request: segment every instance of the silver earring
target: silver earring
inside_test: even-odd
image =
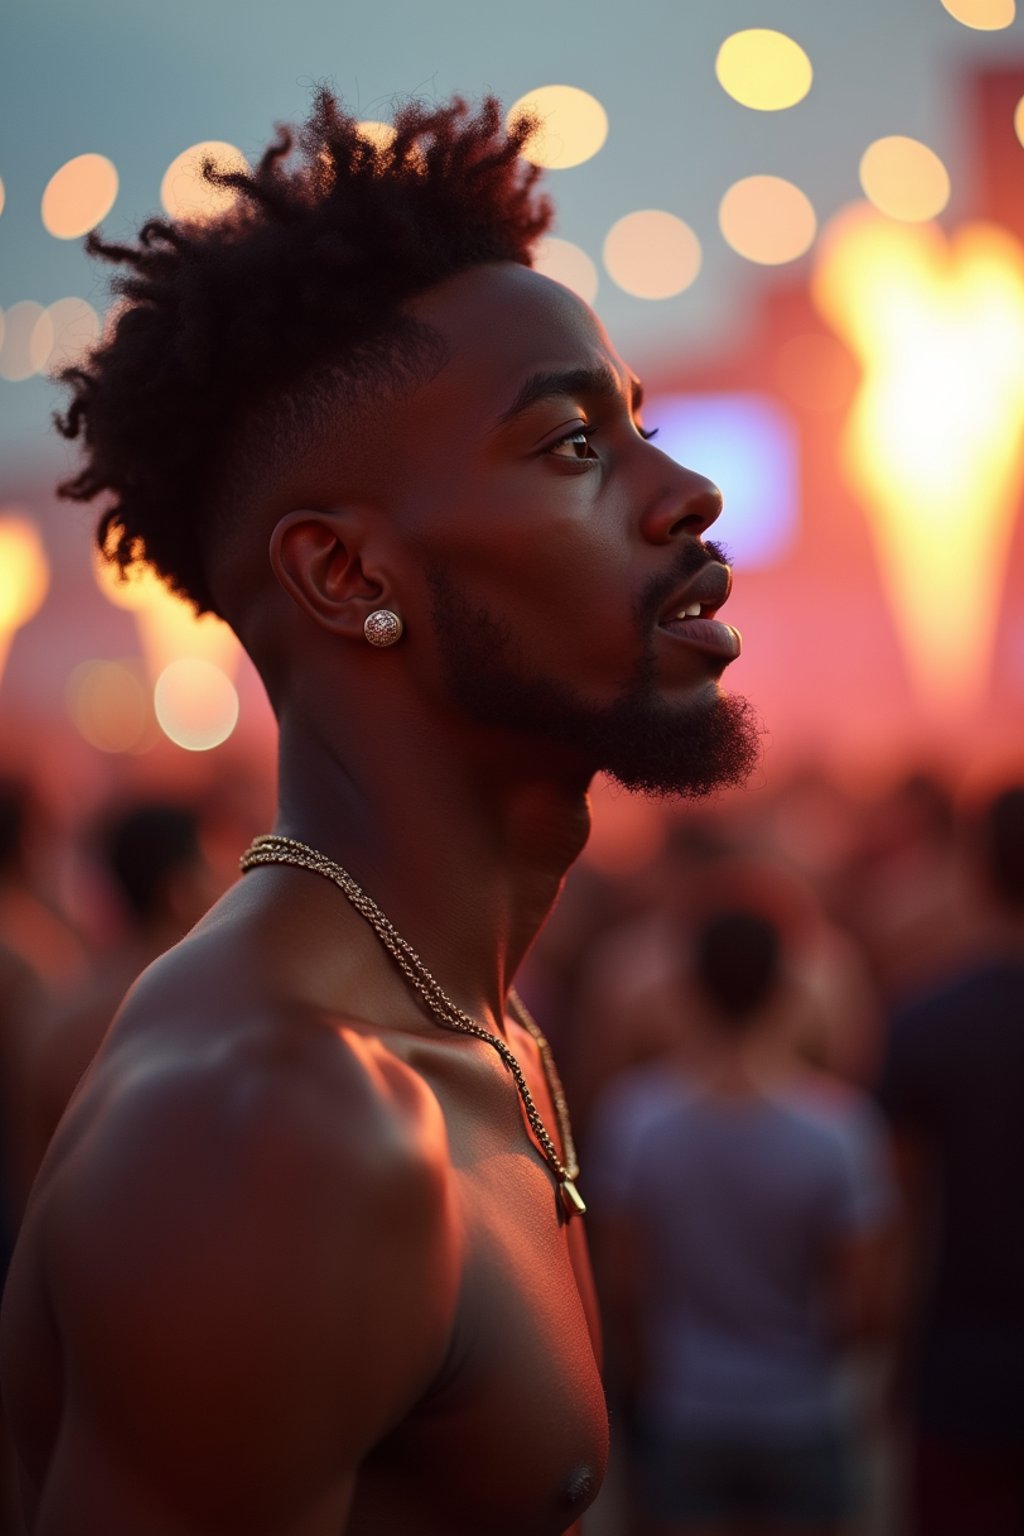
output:
[[[388,647],[394,644],[401,638],[404,626],[400,617],[386,607],[369,613],[364,623],[364,634],[368,642],[377,647]]]

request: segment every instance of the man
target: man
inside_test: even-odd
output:
[[[895,1131],[908,1214],[903,1276],[906,1412],[910,1427],[909,1530],[916,1536],[939,1536],[971,1530],[981,1536],[1009,1536],[1024,1529],[1024,1228],[1019,1217],[1024,1155],[1024,783],[1017,782],[991,797],[971,825],[980,922],[973,953],[904,1003],[892,1017],[879,1092]]]
[[[89,459],[69,494],[112,496],[99,536],[122,563],[142,554],[180,591],[230,620],[262,672],[280,727],[280,838],[253,847],[252,870],[134,989],[49,1150],[19,1247],[4,1316],[3,1365],[35,1536],[83,1533],[466,1536],[560,1532],[573,1526],[598,1489],[606,1453],[606,1422],[574,1157],[556,1079],[509,985],[588,832],[587,783],[602,768],[642,788],[695,792],[744,776],[756,752],[745,709],[718,689],[739,638],[716,617],[730,573],[701,537],[721,507],[715,487],[648,445],[637,423],[635,386],[586,305],[526,265],[549,215],[519,154],[529,126],[503,130],[498,105],[403,110],[390,149],[370,147],[330,95],[321,94],[291,170],[285,134],[238,187],[239,208],[215,227],[147,225],[136,249],[94,248],[130,267],[115,337],[77,374],[65,431],[85,437]]]
[[[618,1318],[621,1387],[635,1430],[632,1472],[647,1528],[664,1536],[695,1532],[781,1536],[844,1531],[855,1503],[855,1429],[840,1389],[840,1367],[852,1347],[878,1328],[883,1314],[878,1277],[892,1206],[884,1136],[866,1096],[810,1069],[798,1058],[794,1024],[807,1010],[809,988],[785,878],[741,863],[711,879],[707,908],[695,915],[684,1003],[689,1037],[675,1056],[620,1077],[598,1104],[589,1152],[606,1316]]]

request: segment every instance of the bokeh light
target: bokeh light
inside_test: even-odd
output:
[[[248,171],[248,161],[237,147],[224,141],[208,140],[196,143],[178,155],[168,167],[161,182],[160,195],[161,204],[172,218],[197,222],[215,217],[224,212],[234,203],[237,194],[233,189],[214,186],[204,178],[202,168],[207,159],[212,160],[220,172]]]
[[[702,395],[656,395],[644,404],[644,422],[658,429],[657,446],[678,462],[705,475],[719,486],[723,494],[728,523],[727,545],[736,568],[751,569],[770,565],[781,559],[795,542],[799,523],[800,496],[799,447],[795,427],[789,413],[769,396],[750,392]]]
[[[118,190],[118,173],[113,163],[105,156],[95,153],[86,153],[69,160],[54,173],[44,191],[41,206],[42,221],[48,232],[56,238],[68,240],[79,238],[97,225],[108,214],[116,199]]]
[[[2,340],[0,344],[0,376],[10,381],[22,381],[41,371],[46,365],[54,346],[54,330],[53,321],[47,309],[31,299],[13,304],[5,313]]]
[[[151,568],[140,564],[131,565],[122,579],[117,567],[94,551],[93,562],[94,575],[101,591],[114,605],[134,612],[141,646],[150,678],[156,679],[172,662],[182,658],[200,658],[222,670],[236,667],[241,651],[240,644],[228,625],[211,613],[198,618],[191,605],[170,591]]]
[[[667,298],[683,291],[693,283],[700,270],[702,255],[699,241],[688,225],[674,215],[662,210],[641,210],[625,216],[613,225],[604,242],[603,257],[606,269],[619,287],[637,297],[655,300]]]
[[[717,77],[724,90],[739,103],[755,110],[774,111],[787,109],[802,100],[809,92],[814,77],[810,59],[801,46],[785,34],[770,29],[754,28],[735,33],[723,42],[717,55],[715,68]]]
[[[985,686],[999,612],[999,595],[1024,469],[1024,250],[1009,232],[991,224],[964,224],[948,241],[936,224],[897,224],[862,203],[834,218],[822,242],[812,290],[820,311],[857,354],[865,372],[843,438],[843,466],[871,521],[883,579],[921,698],[945,716],[972,704]]]
[[[128,661],[87,660],[79,664],[69,676],[66,688],[67,709],[73,722],[84,739],[99,750],[108,753],[138,752],[154,742],[154,720],[149,693],[143,682],[139,665]]]
[[[549,85],[532,90],[517,100],[507,112],[508,125],[524,113],[535,115],[539,120],[536,132],[525,147],[524,156],[534,164],[550,169],[570,168],[588,160],[598,153],[607,138],[608,120],[604,107],[593,95],[577,87],[566,85]]]
[[[1024,97],[1023,95],[1016,105],[1014,116],[1014,127],[1016,135],[1023,148],[1024,146]]]
[[[599,276],[595,264],[583,249],[574,243],[554,237],[543,237],[538,243],[534,260],[534,268],[542,274],[568,287],[589,304],[594,304],[599,286]]]
[[[814,208],[803,191],[788,180],[772,175],[754,175],[734,183],[722,199],[719,210],[719,225],[726,242],[740,255],[758,264],[779,265],[797,259],[809,249],[815,239],[817,224]]]
[[[359,121],[357,125],[357,131],[362,138],[379,148],[388,149],[396,136],[396,131],[392,124],[379,120],[369,119]]]
[[[153,693],[154,707],[159,725],[169,740],[188,751],[206,751],[221,745],[233,732],[239,716],[239,698],[232,681],[224,671],[213,663],[198,657],[186,657],[170,663],[158,677]]]
[[[53,331],[52,347],[46,360],[46,367],[51,371],[79,363],[100,338],[101,322],[95,309],[86,301],[77,297],[68,297],[56,301],[47,308]]]
[[[0,215],[4,211],[6,195],[4,181],[0,177]]]
[[[942,5],[954,18],[969,27],[979,30],[1000,30],[1011,25],[1015,18],[1016,12],[1016,0],[941,0]]]
[[[893,218],[909,222],[922,222],[935,217],[947,204],[950,194],[949,174],[937,154],[918,140],[900,135],[893,135],[875,140],[862,155],[859,170],[860,182],[866,196],[880,211]]]
[[[2,677],[11,642],[16,632],[38,612],[48,592],[50,580],[49,561],[36,523],[18,508],[0,509],[0,679]]]

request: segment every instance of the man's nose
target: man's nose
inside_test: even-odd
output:
[[[671,469],[671,473],[666,473],[662,484],[656,488],[641,518],[641,528],[645,538],[651,543],[667,543],[683,534],[700,537],[720,515],[723,505],[722,493],[711,480],[668,459],[665,470]]]

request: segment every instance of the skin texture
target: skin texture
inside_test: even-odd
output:
[[[249,874],[133,988],[44,1161],[10,1280],[0,1349],[34,1536],[103,1530],[106,1536],[339,1536],[543,1536],[572,1529],[599,1486],[608,1448],[594,1303],[583,1222],[567,1222],[504,1065],[487,1044],[445,1032],[423,1012],[373,934],[332,884],[308,872],[270,867]],[[596,710],[615,705],[649,651],[657,697],[685,723],[716,709],[723,665],[636,616],[636,598],[657,578],[670,578],[721,507],[716,489],[642,440],[627,405],[626,371],[590,311],[566,290],[520,266],[497,264],[448,279],[412,307],[443,335],[449,361],[432,379],[386,409],[346,456],[341,432],[315,461],[283,466],[222,576],[222,597],[266,676],[281,726],[279,829],[334,856],[366,887],[458,1003],[515,1049],[549,1130],[557,1125],[534,1043],[505,1009],[511,980],[586,837],[594,748],[519,721],[483,720],[455,694],[428,572],[443,567],[472,612],[486,612],[508,635],[506,660],[523,676],[563,685]],[[493,430],[521,383],[540,368],[610,367],[621,388],[612,399],[560,394]],[[362,621],[381,605],[402,614],[406,636],[390,651],[366,645]],[[596,425],[592,460],[578,427]]]

